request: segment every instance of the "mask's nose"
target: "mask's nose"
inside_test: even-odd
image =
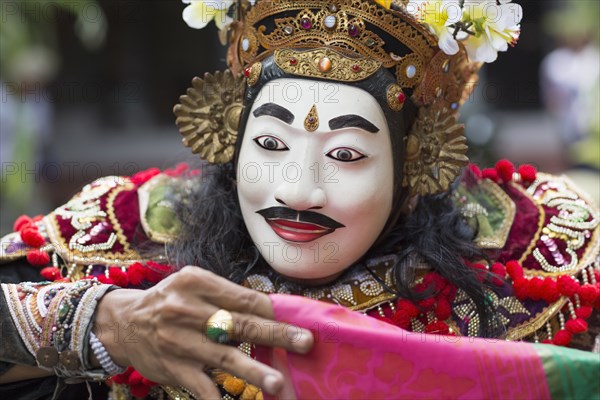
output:
[[[298,211],[323,208],[327,203],[326,194],[317,178],[311,169],[309,161],[304,163],[293,163],[284,169],[285,173],[282,181],[276,189],[274,195],[276,201],[281,204]]]

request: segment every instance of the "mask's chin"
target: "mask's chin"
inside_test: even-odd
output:
[[[343,274],[344,270],[343,270],[331,275],[326,277],[316,278],[309,278],[309,279],[290,277],[275,271],[285,279],[291,282],[297,283],[306,286],[319,286],[324,285],[330,283],[334,281]]]

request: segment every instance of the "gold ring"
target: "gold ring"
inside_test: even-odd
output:
[[[212,341],[218,343],[225,344],[229,342],[234,330],[233,318],[230,312],[221,308],[207,319],[205,332],[207,337]]]

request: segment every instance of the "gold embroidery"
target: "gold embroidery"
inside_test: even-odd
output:
[[[533,318],[523,322],[522,324],[509,329],[506,338],[508,340],[517,340],[527,336],[533,333],[539,329],[558,311],[566,304],[566,298],[562,298],[544,309]]]
[[[558,177],[539,173],[537,179],[527,190],[527,194],[532,197],[540,212],[540,223],[532,244],[519,260],[522,264],[531,255],[540,265],[542,271],[527,270],[527,275],[555,276],[575,273],[592,262],[600,246],[598,239],[600,232],[600,214],[595,211],[589,201],[585,201],[566,177]],[[543,206],[557,211],[557,215],[553,215],[547,224]],[[549,261],[543,254],[540,247],[545,247],[552,255],[553,260]],[[586,243],[588,244],[580,258],[575,251],[582,248]],[[564,252],[560,251],[564,247]]]
[[[124,266],[141,261],[139,254],[130,247],[114,213],[113,202],[117,194],[124,190],[131,190],[135,187],[128,179],[121,177],[105,177],[97,180],[83,188],[81,192],[65,205],[45,217],[43,221],[54,250],[68,264],[73,263],[85,265],[96,264],[118,264]],[[115,231],[110,233],[108,240],[104,243],[85,245],[84,243],[92,237],[86,237],[105,229],[107,219],[112,225]],[[69,219],[70,223],[77,231],[67,243],[63,236],[57,220],[58,216]],[[107,199],[107,212],[102,211],[100,207],[100,198],[111,191],[115,191],[114,195],[108,194]],[[120,252],[109,251],[118,239],[124,250]]]
[[[468,297],[464,291],[459,290],[455,299],[455,303],[464,303],[454,307],[454,312],[459,320],[465,321],[467,328],[467,332],[468,336],[478,336],[480,327],[480,319],[477,313],[475,305],[472,299]],[[486,293],[492,301],[494,306],[498,312],[496,312],[502,324],[506,325],[511,321],[504,314],[510,315],[521,314],[530,316],[530,312],[526,309],[518,299],[512,296],[500,298],[497,294],[490,290],[486,290]],[[513,330],[509,328],[509,333]]]

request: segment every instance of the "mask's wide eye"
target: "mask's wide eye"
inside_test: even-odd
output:
[[[343,147],[334,149],[325,155],[329,157],[342,162],[350,162],[357,161],[366,157],[365,155],[355,150],[348,148]]]
[[[263,135],[253,139],[259,146],[267,150],[272,151],[280,151],[289,150],[289,149],[284,142],[277,138],[269,135]]]

